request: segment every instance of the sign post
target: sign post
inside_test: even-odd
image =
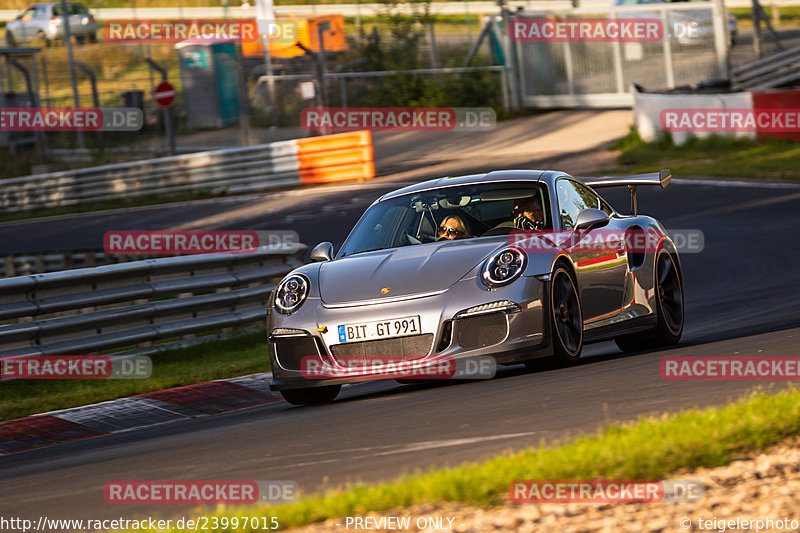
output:
[[[164,80],[154,89],[154,97],[158,105],[162,108],[164,116],[166,134],[169,140],[170,146],[170,151],[171,155],[175,155],[176,151],[175,140],[175,136],[172,125],[170,112],[169,108],[175,99],[176,93],[174,86],[169,82]]]

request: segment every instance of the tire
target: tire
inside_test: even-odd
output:
[[[560,366],[571,366],[579,362],[583,344],[583,326],[582,311],[576,282],[573,276],[565,266],[559,264],[552,274],[549,286],[549,298],[548,311],[554,362]]]
[[[50,47],[52,45],[52,41],[47,38],[44,32],[40,31],[37,35],[38,40],[41,42],[42,46],[46,47]]]
[[[643,334],[626,335],[615,339],[617,346],[624,352],[628,352],[677,344],[681,338],[684,324],[684,311],[682,275],[679,265],[670,253],[662,249],[656,256],[654,265],[655,275],[656,312],[657,322],[655,329]]]
[[[337,396],[341,389],[341,385],[334,385],[311,388],[304,388],[281,390],[280,393],[287,402],[293,405],[306,405],[326,403],[332,402]]]
[[[17,42],[14,37],[12,33],[6,29],[6,33],[5,37],[7,45],[12,48],[17,46]]]
[[[93,44],[97,43],[97,37],[96,33],[92,32],[93,33],[88,34],[88,38],[89,42]]]

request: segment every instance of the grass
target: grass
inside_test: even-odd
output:
[[[0,403],[0,421],[13,419],[36,413],[77,406],[216,379],[220,379],[267,371],[269,367],[266,343],[263,330],[228,339],[208,342],[189,347],[152,355],[153,369],[151,377],[147,379],[90,380],[12,380],[1,384],[3,394]]]
[[[796,180],[800,179],[800,145],[786,139],[755,140],[713,135],[703,139],[693,138],[680,146],[675,146],[667,135],[663,140],[645,143],[633,129],[627,136],[611,147],[622,152],[617,161],[620,167],[614,171],[635,173],[642,172],[650,172],[654,167],[668,168],[676,175],[713,176],[766,179],[785,179]]]
[[[787,27],[800,25],[800,6],[783,6],[777,7],[764,5],[763,7],[770,21],[774,27]],[[740,7],[742,8],[731,8],[727,10],[735,16],[740,27],[748,27],[752,28],[752,8]],[[777,8],[779,17],[777,21],[774,17],[774,12]]]
[[[292,503],[272,506],[247,506],[217,509],[217,516],[276,516],[282,528],[299,526],[328,519],[382,511],[422,504],[433,504],[450,501],[483,506],[506,504],[509,484],[517,479],[658,479],[683,470],[724,465],[741,455],[764,449],[800,433],[800,391],[790,389],[776,394],[756,393],[726,406],[646,418],[635,423],[610,425],[601,431],[560,444],[544,445],[517,453],[502,455],[480,463],[465,464],[451,469],[409,474],[393,482],[367,486],[351,485],[344,489],[313,495]]]

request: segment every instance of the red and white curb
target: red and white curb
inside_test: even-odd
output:
[[[147,393],[131,397],[62,410],[48,412],[0,423],[0,456],[64,442],[117,433],[156,425],[182,419],[211,415],[274,402],[283,401],[279,394],[268,389],[272,373],[259,373],[235,378],[206,382]]]

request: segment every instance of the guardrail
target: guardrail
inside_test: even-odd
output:
[[[0,278],[51,272],[130,261],[129,257],[115,254],[109,254],[102,250],[70,250],[68,251],[55,251],[36,253],[22,253],[6,254],[0,261]],[[141,256],[136,259],[143,259]]]
[[[184,337],[221,330],[265,320],[268,298],[277,281],[292,269],[301,264],[306,247],[300,244],[283,244],[258,248],[254,253],[197,255],[154,259],[75,270],[10,278],[0,280],[0,327],[0,355],[85,355],[123,348],[115,354],[127,356],[152,351],[152,342],[168,339],[170,344],[182,343]]]
[[[237,148],[224,149],[114,164],[68,171],[54,172],[0,180],[0,209],[7,213],[127,198],[180,193],[184,192],[239,193],[272,188],[351,179],[366,179],[374,177],[372,139],[369,131],[357,131]]]
[[[741,66],[732,70],[731,74],[734,87],[741,89],[763,89],[780,87],[800,79],[800,47],[795,47]]]

